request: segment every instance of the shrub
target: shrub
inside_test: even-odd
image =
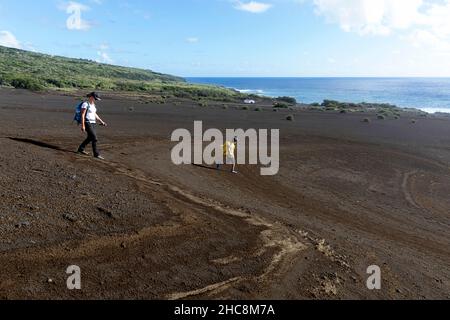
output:
[[[65,84],[61,81],[57,79],[45,79],[46,83],[56,87],[61,88],[65,87]]]
[[[293,105],[297,104],[297,102],[295,98],[286,96],[282,96],[284,97],[280,97],[276,98],[277,101],[284,102],[290,104],[295,104]]]
[[[146,91],[146,88],[144,83],[140,83],[125,81],[117,81],[115,85],[115,89],[119,91]]]
[[[27,77],[18,77],[20,78],[15,78],[11,80],[11,84],[14,88],[19,89],[27,89],[33,91],[40,91],[44,89],[43,85],[38,81],[34,79]]]
[[[311,105],[309,106],[316,107],[320,107],[321,105],[320,104],[316,102],[316,103],[309,104]]]
[[[279,102],[274,104],[274,108],[282,109],[286,109],[290,107],[285,103]]]
[[[383,110],[379,112],[380,114],[385,116],[386,117],[390,117],[395,115],[389,110],[387,110],[383,109]]]
[[[332,100],[324,100],[322,104],[323,107],[330,108],[336,108],[340,106],[340,103],[338,101]]]
[[[183,91],[175,91],[174,94],[174,96],[178,98],[182,98],[193,99],[192,95],[190,93]]]

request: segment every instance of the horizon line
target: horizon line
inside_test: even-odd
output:
[[[182,75],[181,77],[186,79],[205,78],[227,78],[231,79],[234,78],[238,78],[269,79],[297,79],[301,78],[305,79],[324,78],[337,79],[341,78],[343,79],[347,78],[352,79],[350,78],[357,79],[368,79],[372,78],[377,79],[398,79],[407,78],[412,79],[410,78],[425,79],[450,79],[450,76],[215,76],[217,75],[211,76],[186,76]]]

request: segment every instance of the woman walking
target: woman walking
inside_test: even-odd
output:
[[[96,131],[96,124],[98,120],[103,127],[108,125],[98,116],[95,101],[101,101],[100,97],[95,91],[87,95],[88,101],[84,102],[81,106],[81,129],[83,133],[86,132],[87,136],[86,140],[80,145],[78,149],[78,153],[85,155],[90,155],[85,150],[86,146],[90,143],[92,143],[93,153],[95,158],[103,160],[105,159],[100,155],[97,145],[98,141]]]

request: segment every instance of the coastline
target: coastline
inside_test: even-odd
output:
[[[305,104],[320,103],[324,100],[329,99],[352,103],[360,103],[364,101],[371,103],[390,103],[402,108],[414,108],[432,114],[436,112],[450,113],[450,78],[422,78],[350,77],[297,77],[279,78],[263,77],[259,78],[211,77],[187,77],[186,81],[194,83],[201,83],[218,85],[247,94],[253,94],[275,98],[281,96],[290,96]],[[434,92],[429,86],[437,86]],[[421,86],[426,87],[420,92]],[[392,81],[395,85],[392,90]],[[355,92],[355,88],[361,87]],[[367,92],[363,92],[367,86]],[[373,87],[379,88],[373,91]],[[334,87],[338,87],[335,92]]]

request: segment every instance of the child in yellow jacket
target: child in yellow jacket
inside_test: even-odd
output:
[[[232,165],[232,169],[231,172],[235,174],[237,174],[236,167],[236,162],[235,155],[237,144],[237,138],[235,137],[233,141],[234,142],[227,141],[224,143],[223,148],[223,154],[225,157],[226,161],[225,163],[229,165]],[[221,169],[220,168],[220,164],[217,164],[217,170]]]

